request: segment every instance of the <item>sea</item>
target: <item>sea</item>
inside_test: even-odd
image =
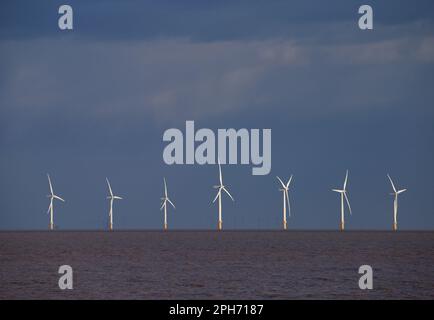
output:
[[[0,299],[280,299],[434,299],[434,231],[343,231],[145,231],[27,231],[23,232],[0,232]],[[62,264],[70,266],[72,271],[72,289],[60,290],[59,285],[59,268]],[[372,289],[360,289],[359,284],[360,275],[359,268],[364,265],[372,267]]]

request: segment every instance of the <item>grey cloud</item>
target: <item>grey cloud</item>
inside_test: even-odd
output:
[[[406,86],[406,78],[395,71],[395,64],[400,63],[403,67],[423,63],[432,63],[433,37],[423,37],[418,39],[404,38],[357,44],[327,45],[302,44],[293,40],[279,39],[250,41],[193,42],[187,39],[117,42],[101,42],[55,40],[11,41],[3,42],[0,46],[5,58],[3,63],[14,70],[1,84],[0,103],[4,106],[3,111],[25,110],[28,115],[58,112],[60,106],[73,119],[80,117],[107,119],[127,113],[131,115],[153,117],[156,122],[167,122],[180,117],[198,119],[231,112],[240,112],[257,108],[282,108],[290,111],[292,117],[305,113],[321,115],[324,110],[328,113],[357,108],[357,101],[378,107],[390,107],[391,103],[399,102],[405,92],[394,92],[397,87]],[[376,90],[373,79],[381,79],[385,81],[381,90]],[[334,84],[328,80],[329,73],[334,73]]]
[[[74,7],[76,26],[74,33],[88,39],[104,41],[126,39],[133,40],[179,38],[187,37],[195,41],[259,40],[274,37],[309,37],[315,34],[317,41],[321,39],[320,34],[326,31],[330,34],[326,37],[330,42],[333,37],[340,38],[343,31],[333,32],[332,24],[346,24],[345,30],[352,29],[356,33],[357,10],[361,3],[355,0],[331,0],[325,5],[314,0],[278,1],[247,0],[229,1],[205,1],[196,0],[174,1],[146,1],[128,0],[119,2],[114,0],[92,1],[71,0],[67,3]],[[7,0],[0,3],[0,39],[59,37],[57,8],[64,2],[56,1]],[[431,0],[407,1],[395,1],[376,1],[370,4],[374,7],[376,27],[395,26],[422,21],[427,22],[432,30],[434,4]]]

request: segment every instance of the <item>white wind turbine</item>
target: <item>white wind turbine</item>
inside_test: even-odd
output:
[[[65,200],[58,196],[54,194],[54,193],[51,181],[49,174],[47,174],[50,190],[50,194],[46,196],[50,198],[50,203],[49,207],[47,211],[47,214],[50,213],[50,218],[49,229],[52,230],[54,229],[54,215],[53,210],[54,212],[53,203],[54,199],[57,199],[63,201],[61,202],[65,202]]]
[[[401,192],[402,193],[408,189],[404,189],[398,190],[396,189],[394,183],[388,173],[387,175],[388,177],[392,186],[394,192],[389,194],[395,196],[394,201],[394,215],[393,230],[396,231],[397,229],[397,220],[398,202],[398,196]]]
[[[160,209],[161,211],[164,207],[164,230],[167,230],[167,202],[171,204],[174,209],[176,209],[175,206],[168,196],[167,186],[165,178],[163,178],[164,184],[164,197],[160,198],[163,202]]]
[[[221,200],[222,194],[222,190],[226,192],[232,200],[233,201],[234,201],[233,197],[231,195],[228,190],[227,190],[223,184],[223,181],[221,167],[220,162],[218,157],[219,175],[219,177],[220,185],[215,185],[214,188],[218,189],[217,195],[216,196],[213,201],[213,203],[218,199],[219,208],[218,225],[218,230],[222,230],[222,198]]]
[[[291,216],[290,204],[288,190],[293,176],[291,175],[287,183],[288,184],[284,184],[282,180],[277,176],[277,178],[279,181],[282,187],[279,191],[282,191],[283,197],[283,227],[285,231],[287,228],[286,206],[288,206],[288,217]]]
[[[110,195],[106,198],[110,200],[109,221],[109,230],[112,231],[113,229],[113,203],[115,199],[120,200],[124,198],[117,196],[114,195],[110,184],[108,178],[106,178],[106,179],[110,194]]]
[[[342,190],[338,189],[331,189],[334,191],[340,193],[341,197],[341,219],[340,230],[344,230],[345,229],[344,218],[344,197],[346,201],[349,209],[350,214],[352,214],[351,207],[346,192],[347,192],[346,187],[348,179],[348,170],[347,170]]]

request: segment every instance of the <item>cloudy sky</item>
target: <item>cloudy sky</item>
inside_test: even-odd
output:
[[[213,165],[166,165],[163,160],[163,132],[170,127],[185,130],[185,120],[194,120],[197,128],[272,128],[272,169],[268,176],[251,176],[251,165],[225,165],[223,169],[226,184],[237,202],[223,201],[224,226],[228,228],[281,228],[281,196],[275,176],[287,177],[295,174],[291,191],[292,214],[288,227],[298,229],[337,229],[340,212],[340,199],[330,188],[341,187],[346,169],[350,170],[348,190],[354,214],[346,219],[348,229],[391,229],[393,196],[386,174],[390,173],[398,186],[409,190],[401,195],[398,218],[400,229],[434,229],[434,3],[430,1],[368,1],[374,11],[374,30],[364,32],[358,28],[358,8],[364,1],[328,1],[326,6],[315,1],[68,1],[74,10],[74,31],[61,31],[58,27],[58,7],[66,1],[1,1],[0,10],[0,229],[46,229],[48,225],[47,173],[51,174],[55,190],[67,203],[55,203],[55,222],[59,229],[106,229],[108,218],[106,175],[111,180],[114,191],[126,199],[115,203],[115,228],[161,228],[162,216],[159,209],[163,175],[168,181],[170,194],[178,209],[169,215],[169,227],[201,229],[216,228],[218,208],[212,204],[219,170]]]

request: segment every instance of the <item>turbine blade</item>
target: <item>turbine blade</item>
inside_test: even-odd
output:
[[[346,192],[343,193],[347,203],[349,210],[349,211],[352,216],[352,212],[348,197],[347,196]]]
[[[123,198],[119,196],[113,196],[113,200],[114,199],[122,200]]]
[[[279,181],[283,188],[285,189],[286,187],[282,180],[277,176],[276,177]]]
[[[227,189],[225,187],[221,188],[227,193],[232,200],[233,202],[234,200],[234,199]]]
[[[346,170],[346,174],[343,187],[343,190],[346,190],[346,187],[348,179],[348,170]]]
[[[50,211],[52,206],[52,205],[51,201],[47,211],[47,213],[48,215]]]
[[[160,210],[162,210],[166,204],[166,201],[163,201],[162,206],[161,204]]]
[[[293,175],[291,175],[287,183],[286,188],[288,189],[293,177]]]
[[[213,201],[213,203],[216,201],[221,192],[221,190],[220,188],[216,196]]]
[[[343,191],[345,190],[334,189],[331,190],[339,193],[345,192]]]
[[[398,191],[397,190],[397,194],[399,194],[404,192],[408,189],[402,189]]]
[[[51,180],[49,174],[47,174],[48,179],[49,183],[49,186],[51,194],[52,196],[54,194],[52,185]]]
[[[169,198],[166,198],[167,201],[171,204],[174,209],[176,209],[176,207],[175,206]]]
[[[107,177],[106,178],[107,184],[109,189],[110,195],[113,196],[113,192],[112,191],[111,186]]]
[[[396,194],[397,191],[393,182],[389,174],[387,174],[387,175],[389,179],[393,189]]]
[[[167,187],[165,178],[163,178],[164,182],[165,197],[167,198]]]
[[[53,198],[55,198],[64,202],[66,201],[60,197],[56,195],[53,195]]]
[[[218,158],[219,174],[220,184],[222,187],[223,183],[223,180],[222,175],[221,166],[219,158]]]

